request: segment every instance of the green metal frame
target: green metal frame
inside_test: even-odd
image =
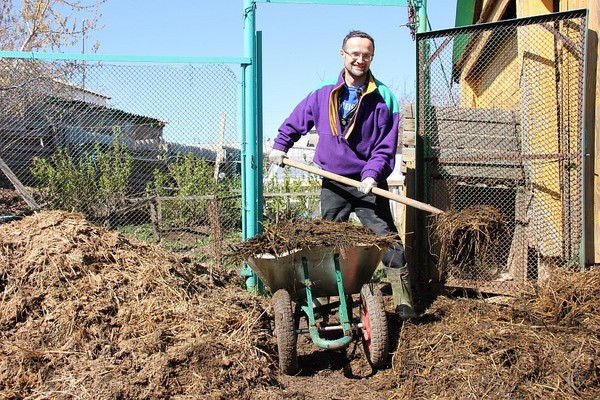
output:
[[[343,285],[342,274],[339,261],[339,254],[335,254],[333,258],[335,269],[336,280],[339,299],[339,304],[338,311],[339,321],[343,331],[343,336],[337,339],[328,340],[320,337],[318,327],[315,320],[313,297],[311,288],[312,284],[309,274],[308,262],[306,258],[302,259],[304,278],[304,283],[306,295],[306,304],[301,307],[307,316],[308,320],[308,327],[313,343],[321,348],[330,349],[337,349],[346,347],[352,341],[352,330],[350,318],[347,305],[346,296]]]
[[[90,54],[66,53],[23,52],[17,51],[0,51],[0,58],[50,60],[96,61],[115,62],[148,63],[190,63],[235,64],[247,65],[252,62],[252,58],[240,57],[190,57],[168,56],[149,56],[127,55],[112,55]]]

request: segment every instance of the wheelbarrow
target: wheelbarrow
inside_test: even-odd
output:
[[[376,291],[371,279],[387,248],[373,245],[354,245],[342,249],[330,247],[315,247],[297,250],[278,257],[268,254],[252,256],[248,260],[249,265],[263,281],[271,292],[275,318],[275,333],[277,340],[280,371],[286,374],[293,374],[298,371],[297,338],[299,334],[310,334],[313,343],[322,349],[341,349],[347,347],[354,339],[361,338],[367,359],[374,369],[382,367],[387,361],[389,344],[387,320],[382,296]],[[306,321],[306,328],[299,328],[303,317]],[[336,314],[339,318],[333,318],[331,323],[329,317]]]

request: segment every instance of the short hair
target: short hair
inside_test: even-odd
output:
[[[357,30],[353,30],[348,33],[344,38],[342,44],[342,49],[345,49],[346,42],[350,39],[355,37],[364,38],[370,40],[372,44],[373,48],[373,53],[375,49],[375,45],[374,40],[372,36],[362,31]]]

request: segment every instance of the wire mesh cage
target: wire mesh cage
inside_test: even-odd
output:
[[[229,66],[220,64],[94,62],[6,58],[0,60],[0,158],[4,166],[31,195],[41,208],[81,212],[91,221],[126,230],[147,231],[160,238],[168,232],[181,231],[193,232],[200,240],[241,230],[240,193],[240,153],[238,133],[239,79]],[[0,178],[6,184],[5,173]]]
[[[583,108],[586,12],[581,10],[421,34],[417,38],[417,55],[419,59],[417,161],[419,194],[424,200],[441,209],[461,211],[473,206],[492,206],[502,214],[505,229],[498,241],[496,250],[468,266],[458,266],[434,253],[429,263],[439,263],[434,269],[443,271],[443,282],[446,286],[472,288],[484,291],[514,293],[528,283],[543,280],[554,267],[580,267],[582,263],[584,150]]]

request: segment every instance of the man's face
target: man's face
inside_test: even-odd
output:
[[[346,72],[356,79],[365,75],[369,70],[374,50],[371,42],[369,39],[358,37],[354,37],[347,40],[345,48],[340,51],[340,54],[344,61],[344,65]]]

